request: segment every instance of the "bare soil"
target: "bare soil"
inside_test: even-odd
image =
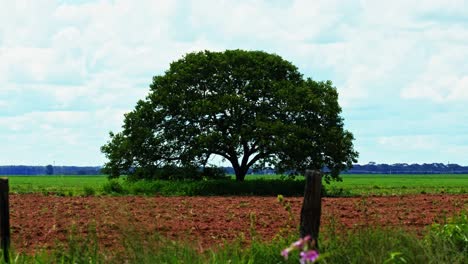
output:
[[[252,226],[259,236],[265,239],[270,239],[282,230],[295,228],[299,221],[299,213],[302,202],[302,197],[284,198],[291,204],[293,220],[289,220],[289,214],[275,197],[140,197],[136,196],[116,197],[66,197],[46,196],[39,194],[10,194],[10,217],[12,233],[12,243],[17,251],[28,252],[38,249],[50,249],[60,242],[66,242],[73,229],[75,236],[84,237],[90,232],[95,231],[101,248],[107,249],[118,248],[123,238],[129,231],[136,232],[143,238],[158,233],[171,239],[197,241],[201,248],[209,247],[244,236],[249,240]],[[468,195],[412,195],[402,196],[343,198],[322,198],[322,228],[337,224],[345,228],[355,228],[365,226],[400,226],[411,229],[422,230],[427,226],[468,208]]]

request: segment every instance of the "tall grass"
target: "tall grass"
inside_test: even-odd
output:
[[[468,253],[458,250],[455,245],[442,237],[429,234],[424,238],[419,238],[417,234],[400,229],[370,228],[362,229],[348,232],[336,239],[330,239],[324,243],[323,252],[328,253],[321,263],[466,263],[468,260]]]

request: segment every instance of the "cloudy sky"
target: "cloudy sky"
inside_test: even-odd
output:
[[[433,1],[366,1],[252,0],[108,1],[21,1],[0,0],[0,165],[44,165],[54,163],[58,165],[102,165],[105,160],[99,149],[108,139],[108,131],[119,131],[124,113],[131,110],[138,99],[145,98],[152,76],[163,74],[171,62],[191,51],[236,49],[259,50],[277,54],[296,65],[305,76],[318,80],[332,80],[339,91],[346,127],[356,136],[355,147],[360,153],[359,163],[364,164],[370,161],[381,163],[415,163],[450,162],[468,166],[468,1],[447,0]]]

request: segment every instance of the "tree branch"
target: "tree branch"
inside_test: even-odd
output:
[[[241,164],[241,167],[243,167],[247,166],[248,160],[251,154],[250,155],[250,150],[248,146],[247,141],[246,143],[243,139],[242,143],[244,152]]]
[[[216,151],[209,151],[213,154],[215,154],[223,157],[227,159],[227,160],[231,160],[233,158],[226,153],[224,153]]]
[[[269,156],[271,154],[267,153],[261,153],[257,155],[251,160],[251,161],[247,163],[247,166],[250,168],[254,163],[263,158],[265,158]]]

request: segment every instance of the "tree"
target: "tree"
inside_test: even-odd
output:
[[[138,102],[134,110],[126,114],[122,132],[115,134],[111,132],[109,141],[101,149],[108,159],[103,169],[113,177],[117,177],[121,174],[139,174],[143,177],[149,177],[157,170],[166,166],[189,167],[205,167],[210,157],[217,155],[231,163],[238,181],[243,181],[249,168],[256,166],[274,166],[277,170],[302,172],[306,169],[322,170],[327,167],[326,179],[339,179],[340,171],[350,168],[358,155],[353,148],[353,135],[343,128],[343,120],[338,102],[338,94],[331,81],[319,82],[304,78],[295,66],[278,56],[260,51],[229,50],[222,52],[207,51],[187,54],[181,59],[172,63],[164,75],[154,77],[147,98]]]
[[[54,174],[54,170],[53,166],[49,164],[50,165],[47,165],[45,169],[46,169],[46,174],[48,175],[52,175]]]

